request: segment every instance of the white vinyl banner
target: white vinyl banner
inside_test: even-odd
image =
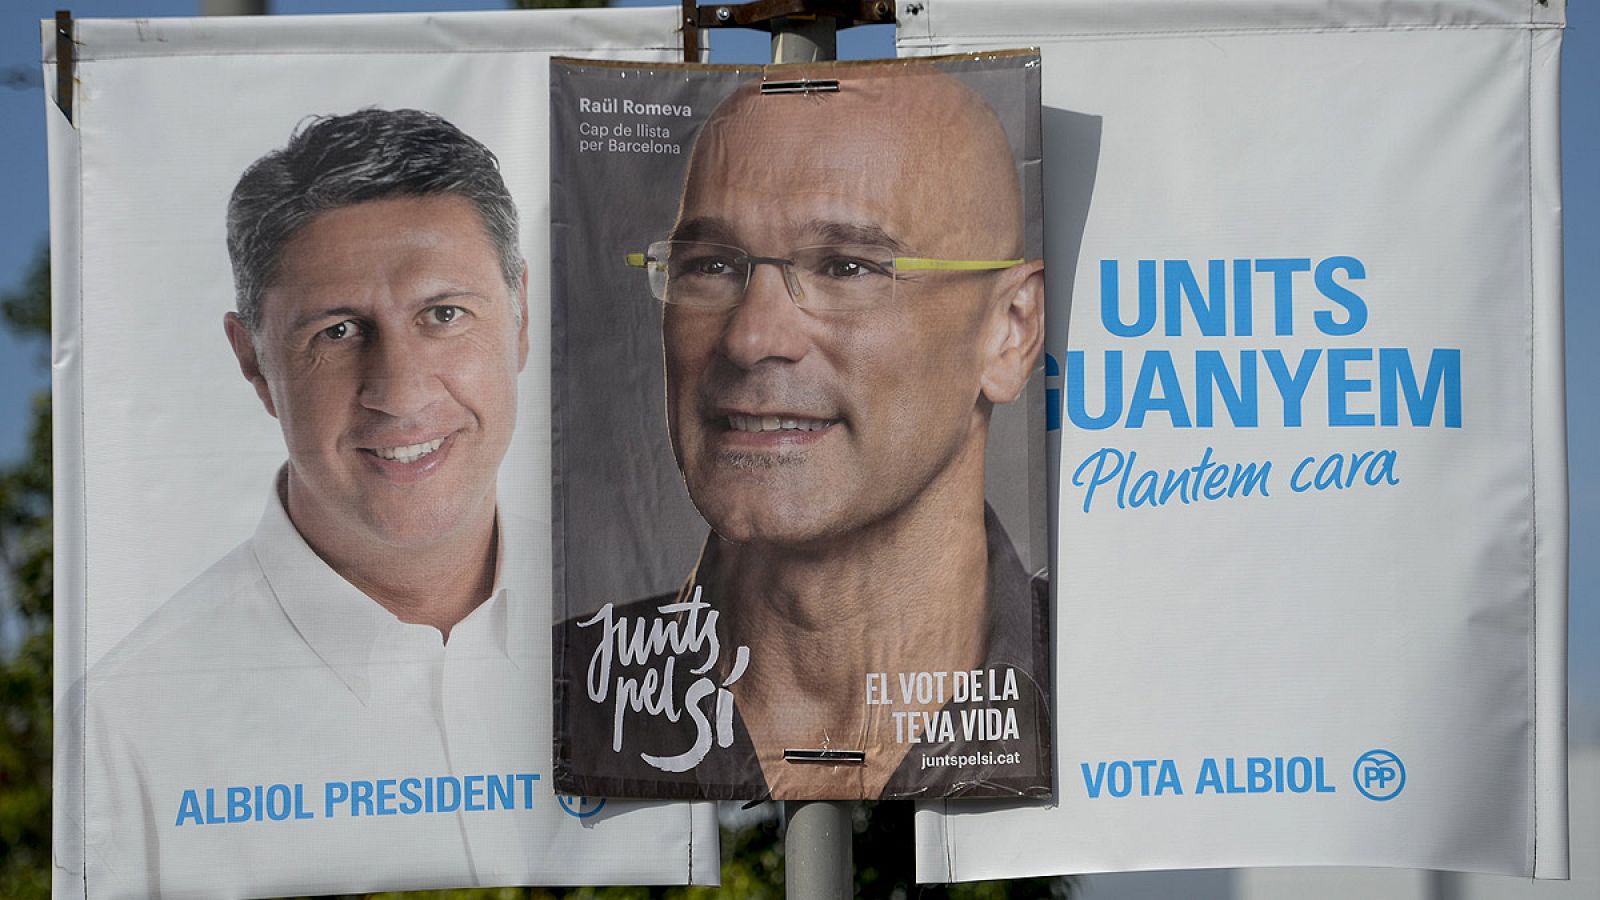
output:
[[[917,813],[918,878],[930,882],[1115,870],[1282,865],[1401,866],[1566,878],[1565,618],[1567,541],[1557,94],[1563,0],[1350,0],[1180,0],[1011,2],[920,0],[898,4],[902,56],[1041,47],[1051,423],[1059,443],[1055,639],[1056,798],[1040,805],[930,801]]]
[[[679,58],[676,10],[76,22],[73,117],[48,100],[52,206],[56,500],[56,636],[55,889],[57,897],[242,897],[505,884],[712,883],[718,878],[717,829],[711,804],[628,802],[556,795],[551,774],[548,58],[554,54],[647,60]],[[54,23],[45,23],[46,85],[56,85]]]

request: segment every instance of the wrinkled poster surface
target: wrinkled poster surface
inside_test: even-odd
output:
[[[719,798],[1049,797],[1051,782],[1043,408],[1043,265],[1039,207],[1038,58],[1023,52],[938,60],[760,68],[617,65],[559,60],[552,67],[553,402],[556,568],[557,784],[578,795]]]

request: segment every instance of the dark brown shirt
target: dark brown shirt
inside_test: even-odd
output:
[[[707,660],[708,643],[676,655],[669,646],[626,664],[615,646],[605,678],[600,679],[596,654],[607,637],[604,622],[585,614],[555,626],[555,783],[561,793],[598,797],[758,800],[769,794],[754,747],[736,708],[718,736],[715,693],[720,673],[728,671],[735,648],[722,640],[718,664],[701,676],[690,671]],[[986,654],[981,672],[985,683],[1005,684],[1008,670],[1014,673],[1016,697],[1002,700],[946,704],[955,738],[907,743],[907,754],[888,782],[880,799],[959,797],[1050,797],[1051,791],[1049,593],[1047,576],[1027,574],[992,509],[986,511],[988,569]],[[706,610],[691,624],[685,612],[661,609],[693,598],[696,587],[715,582],[718,540],[710,537],[697,567],[680,591],[637,601],[613,609],[611,621],[628,623],[630,637],[659,623],[678,627],[656,633],[676,635],[684,649],[688,632],[706,633]],[[636,687],[647,708],[662,709],[663,680],[670,659],[673,721],[667,712],[636,711],[633,702],[622,703],[620,751],[612,749],[617,720],[619,679]],[[698,763],[681,771],[666,771],[644,757],[676,757],[704,742],[708,732],[712,739]],[[701,688],[698,719],[686,709],[685,694],[702,676],[711,681]],[[1002,724],[1005,737],[965,736],[967,726]],[[605,700],[591,700],[589,681],[605,682]],[[719,605],[704,592],[713,609],[734,610],[737,604]],[[752,647],[751,655],[773,649]]]

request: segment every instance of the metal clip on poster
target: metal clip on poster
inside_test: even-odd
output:
[[[789,762],[800,763],[816,763],[832,765],[860,765],[865,763],[865,750],[842,750],[825,748],[815,749],[786,748],[784,752],[784,759]]]
[[[762,0],[734,5],[697,6],[695,0],[684,0],[684,61],[698,61],[700,28],[740,27],[767,30],[772,34],[772,60],[773,64],[829,61],[837,58],[837,29],[865,24],[894,24],[894,4],[886,0]],[[846,898],[853,895],[852,826],[853,801],[784,801],[786,896],[799,900],[814,898]],[[764,83],[762,94],[837,91],[837,82],[799,80]],[[832,755],[853,758],[858,751],[820,750],[785,750],[811,761],[823,761]]]
[[[761,89],[761,94],[800,94],[838,92],[840,83],[835,79],[798,79],[794,80],[773,81],[763,82]]]

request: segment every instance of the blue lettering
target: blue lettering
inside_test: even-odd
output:
[[[1088,455],[1075,469],[1070,480],[1073,486],[1084,488],[1083,513],[1090,513],[1099,487],[1117,482],[1115,503],[1118,508],[1167,505],[1175,497],[1185,504],[1201,499],[1216,500],[1226,497],[1259,495],[1270,496],[1269,484],[1272,463],[1218,463],[1214,458],[1214,448],[1207,446],[1197,464],[1183,468],[1168,468],[1163,476],[1153,469],[1135,473],[1138,452],[1104,447]]]
[[[1296,466],[1290,478],[1290,482],[1291,490],[1295,492],[1304,492],[1312,487],[1309,482],[1302,482],[1301,477],[1302,472],[1307,466],[1313,462],[1315,458],[1311,456],[1307,456]]]
[[[1152,759],[1132,760],[1132,765],[1139,770],[1140,778],[1140,796],[1149,796],[1151,793],[1150,772],[1157,765],[1157,761]]]
[[[1100,430],[1116,424],[1122,413],[1122,352],[1118,350],[1104,351],[1105,362],[1103,381],[1104,404],[1102,413],[1098,416],[1091,416],[1086,412],[1084,351],[1071,350],[1067,352],[1067,372],[1066,377],[1068,418],[1076,428],[1087,430]]]
[[[1059,387],[1049,386],[1049,379],[1059,379],[1061,372],[1059,363],[1051,353],[1044,353],[1044,359],[1045,373],[1047,381],[1046,394],[1046,411],[1047,415],[1046,430],[1051,431],[1059,430],[1061,426],[1060,414],[1061,394]]]
[[[325,818],[333,818],[336,807],[349,799],[349,788],[346,783],[333,781],[325,783]]]
[[[1156,498],[1157,477],[1154,471],[1148,470],[1139,475],[1135,481],[1128,499],[1128,505],[1135,508],[1145,505],[1158,506]]]
[[[1325,779],[1324,764],[1324,758],[1319,756],[1315,760],[1315,767],[1316,793],[1332,793],[1336,792],[1336,788],[1328,784]]]
[[[288,785],[275,784],[266,789],[264,803],[267,818],[272,821],[282,821],[288,819],[293,811],[293,799]]]
[[[1202,336],[1221,336],[1226,334],[1226,265],[1223,259],[1208,260],[1209,298],[1202,292],[1188,260],[1170,259],[1164,261],[1166,336],[1181,336],[1183,302],[1186,298]]]
[[[488,793],[487,809],[515,809],[512,797],[512,781],[510,776],[489,775],[487,779]]]
[[[1248,784],[1247,793],[1260,793],[1269,792],[1272,786],[1271,771],[1271,760],[1259,757],[1247,757]]]
[[[1139,337],[1149,332],[1155,323],[1156,315],[1156,273],[1154,260],[1140,260],[1139,265],[1139,279],[1140,283],[1138,317],[1131,325],[1123,324],[1120,313],[1118,261],[1114,259],[1103,259],[1100,266],[1101,286],[1101,313],[1102,321],[1108,333],[1121,337]]]
[[[1226,793],[1232,794],[1245,792],[1245,786],[1236,780],[1235,763],[1235,759],[1231,757],[1225,758],[1225,777],[1226,783],[1225,787]]]
[[[1365,326],[1367,319],[1367,308],[1363,299],[1352,291],[1334,280],[1333,273],[1341,270],[1348,273],[1352,281],[1366,278],[1363,264],[1354,257],[1337,256],[1325,259],[1317,266],[1314,276],[1315,285],[1323,295],[1345,309],[1347,314],[1344,322],[1337,322],[1332,311],[1320,310],[1313,315],[1316,325],[1323,333],[1333,336],[1345,336],[1357,333]]]
[[[1178,795],[1182,795],[1183,793],[1176,766],[1172,759],[1164,759],[1158,777],[1156,788],[1154,793],[1158,796],[1169,790]]]
[[[1372,383],[1370,379],[1350,378],[1346,375],[1346,364],[1350,361],[1372,359],[1372,351],[1367,348],[1336,348],[1328,350],[1328,369],[1327,373],[1329,424],[1333,426],[1370,426],[1374,424],[1374,415],[1370,413],[1351,413],[1347,411],[1347,398],[1350,393],[1365,393],[1371,391]]]
[[[1436,349],[1432,351],[1423,387],[1419,391],[1409,349],[1401,348],[1381,348],[1378,352],[1380,392],[1380,414],[1382,426],[1395,426],[1399,424],[1398,395],[1403,391],[1412,426],[1429,427],[1442,389],[1444,401],[1444,425],[1448,428],[1461,428],[1460,349]]]
[[[1214,422],[1213,405],[1213,393],[1222,400],[1235,427],[1257,427],[1258,421],[1257,373],[1255,351],[1240,350],[1239,382],[1235,384],[1219,351],[1201,350],[1196,352],[1196,422],[1199,427],[1212,427]]]
[[[1119,760],[1110,764],[1106,781],[1106,788],[1113,797],[1125,797],[1131,792],[1132,780],[1132,768],[1128,762]]]
[[[350,782],[350,813],[351,817],[370,816],[374,815],[373,802],[374,787],[372,782],[364,780]]]
[[[180,801],[176,824],[177,828],[183,826],[187,820],[192,819],[192,824],[200,825],[205,824],[203,819],[197,794],[194,789],[188,789],[183,791]]]
[[[1395,450],[1382,450],[1377,453],[1372,465],[1368,466],[1366,477],[1367,483],[1374,486],[1384,481],[1392,486],[1400,483],[1393,470],[1397,455]]]
[[[536,773],[519,773],[514,776],[518,783],[523,785],[524,789],[524,803],[523,808],[528,809],[532,809],[534,805],[533,790],[533,782],[539,779],[540,776]]]
[[[1229,472],[1226,467],[1217,467],[1206,478],[1204,486],[1204,496],[1209,500],[1216,500],[1226,495],[1226,488]]]
[[[1314,483],[1318,491],[1325,490],[1329,487],[1341,487],[1340,476],[1343,465],[1343,455],[1335,454],[1326,458],[1318,469]]]
[[[1138,381],[1129,404],[1126,428],[1139,428],[1143,426],[1146,415],[1153,410],[1166,411],[1174,427],[1188,428],[1191,424],[1170,352],[1162,350],[1151,350],[1145,354]],[[1161,381],[1160,394],[1156,394],[1156,383]]]
[[[226,788],[227,806],[227,822],[234,823],[249,821],[250,816],[250,788],[239,786]]]
[[[1124,455],[1114,448],[1106,447],[1088,456],[1076,469],[1072,477],[1073,486],[1085,487],[1084,470],[1094,463],[1094,474],[1087,484],[1082,511],[1088,513],[1091,507],[1094,493],[1098,486],[1109,483],[1123,469]],[[1106,471],[1107,459],[1115,459],[1109,472]],[[1118,502],[1119,509],[1123,505],[1120,496]]]
[[[398,787],[401,798],[399,809],[401,814],[409,815],[417,813],[422,808],[422,799],[418,793],[418,789],[421,785],[420,781],[412,776],[399,781]]]
[[[1330,489],[1344,490],[1353,487],[1361,477],[1370,487],[1382,484],[1398,485],[1400,481],[1394,471],[1398,452],[1388,449],[1375,451],[1369,450],[1346,454],[1335,453],[1325,457],[1317,467],[1314,476],[1305,476],[1306,471],[1318,458],[1311,456],[1304,457],[1296,466],[1290,478],[1290,489],[1298,493],[1313,489],[1320,491]]]
[[[1284,421],[1285,427],[1299,427],[1302,423],[1302,401],[1322,351],[1315,349],[1304,351],[1294,373],[1290,375],[1281,350],[1267,350],[1262,353],[1283,401]]]
[[[1275,334],[1285,336],[1293,334],[1293,274],[1312,270],[1310,258],[1276,258],[1274,259],[1257,259],[1256,264],[1257,271],[1271,273],[1274,277]]]
[[[1251,336],[1253,332],[1253,282],[1252,259],[1235,259],[1234,264],[1234,286],[1235,298],[1234,305],[1235,319],[1234,324],[1235,334],[1241,336]]]
[[[381,816],[396,815],[398,811],[395,807],[396,779],[380,779],[376,783],[375,800],[376,815]]]
[[[461,807],[461,783],[459,779],[453,776],[441,776],[436,781],[437,798],[436,811],[441,812],[453,812]]]
[[[469,775],[464,778],[464,811],[472,812],[483,811],[484,775]]]
[[[1195,476],[1194,485],[1195,495],[1198,499],[1203,479],[1208,485],[1212,478],[1206,472],[1214,465],[1212,458],[1213,452],[1213,447],[1207,446],[1204,451],[1200,461],[1193,469]],[[1212,476],[1219,472],[1225,472],[1224,468],[1219,467],[1211,472]]]
[[[1188,488],[1191,468],[1169,469],[1161,490],[1159,500],[1156,505],[1165,505],[1174,493],[1178,494],[1180,501],[1187,505],[1190,501]],[[1211,448],[1208,447],[1202,461],[1209,458]]]
[[[1097,799],[1101,792],[1105,781],[1106,763],[1102,761],[1097,764],[1093,776],[1088,763],[1080,763],[1080,767],[1084,781],[1086,790],[1090,799]]]
[[[1310,760],[1299,756],[1289,759],[1285,780],[1290,791],[1296,793],[1307,793],[1311,787],[1313,776]]]
[[[1229,497],[1237,496],[1241,489],[1245,496],[1249,496],[1254,489],[1258,487],[1262,496],[1270,496],[1267,484],[1267,480],[1271,466],[1271,461],[1266,461],[1258,468],[1256,462],[1236,466],[1227,493]]]

